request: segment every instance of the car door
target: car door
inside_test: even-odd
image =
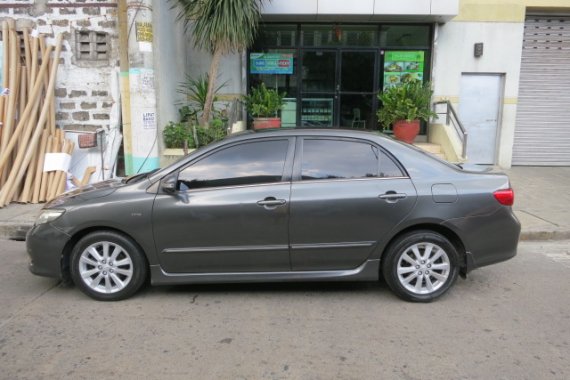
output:
[[[177,190],[170,194],[159,191],[153,209],[153,231],[160,264],[163,270],[170,273],[200,273],[282,271],[290,270],[288,242],[288,217],[290,194],[290,184],[294,139],[281,137],[241,142],[219,148],[167,177],[177,176]]]
[[[411,210],[416,200],[416,191],[411,181],[405,173],[391,157],[379,147],[369,141],[353,139],[332,139],[305,137],[297,142],[297,150],[302,154],[296,154],[291,196],[290,224],[291,261],[293,270],[338,270],[355,268],[362,264],[371,254],[377,241],[401,221]]]

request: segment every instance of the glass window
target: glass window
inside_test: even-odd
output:
[[[301,44],[306,47],[333,46],[342,46],[361,47],[376,46],[377,26],[359,26],[341,25],[337,24],[333,25],[305,25],[301,26]]]
[[[297,82],[296,67],[297,63],[296,50],[286,49],[263,49],[256,52],[271,53],[292,54],[293,58],[293,74],[251,74],[250,70],[250,87],[256,87],[263,83],[269,88],[275,89],[280,93],[284,93],[286,97],[296,97],[298,92],[297,87],[298,87]]]
[[[381,152],[380,163],[380,169],[379,176],[384,178],[389,177],[400,177],[404,176],[404,175],[398,166],[393,160],[393,159],[383,152]]]
[[[279,47],[295,47],[296,43],[297,25],[276,25],[266,24],[261,26],[254,46],[262,47],[266,46]]]
[[[373,92],[374,80],[375,54],[374,52],[362,52],[342,51],[341,56],[342,61],[341,68],[341,91],[354,92]]]
[[[338,179],[371,178],[378,176],[378,167],[379,149],[369,144],[365,143],[346,141],[341,141],[310,139],[305,139],[303,145],[302,172],[302,179],[306,180],[325,179]]]
[[[426,25],[385,25],[381,27],[380,38],[380,45],[388,47],[418,47],[429,48],[430,38],[430,28]]]
[[[332,51],[307,51],[302,54],[302,77],[303,91],[308,92],[331,92],[335,91],[336,62],[336,52]]]
[[[269,183],[281,181],[288,147],[288,140],[273,140],[239,144],[214,153],[181,171],[179,175],[179,182],[180,190],[215,187]]]

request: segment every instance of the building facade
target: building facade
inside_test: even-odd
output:
[[[507,167],[514,165],[570,165],[570,40],[570,3],[566,0],[404,0],[398,2],[325,0],[274,0],[264,4],[262,25],[255,44],[246,52],[223,57],[217,81],[226,85],[220,90],[220,106],[247,93],[249,88],[261,82],[286,94],[284,109],[281,113],[282,127],[334,127],[379,129],[376,114],[380,106],[376,95],[385,88],[410,79],[431,81],[434,91],[434,101],[449,101],[468,133],[467,154],[469,162]],[[210,54],[194,49],[190,34],[186,34],[170,2],[149,0],[69,1],[20,0],[0,3],[0,19],[15,19],[19,29],[25,28],[49,35],[64,33],[64,45],[56,89],[56,117],[58,126],[71,131],[106,131],[107,141],[92,152],[77,151],[91,157],[78,159],[91,163],[101,160],[102,150],[110,151],[121,136],[108,132],[114,130],[125,136],[122,151],[126,175],[146,170],[165,164],[162,132],[167,123],[179,119],[178,109],[186,100],[177,90],[186,77],[202,76],[209,70]],[[116,160],[110,158],[101,165],[102,178],[114,168]],[[423,140],[430,139],[430,125],[422,128]],[[81,173],[85,165],[77,165],[77,174]]]

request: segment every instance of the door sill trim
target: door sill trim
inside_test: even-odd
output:
[[[170,273],[166,272],[158,265],[150,265],[151,285],[199,284],[218,283],[237,283],[260,282],[292,282],[315,281],[375,281],[379,279],[379,268],[380,262],[377,258],[373,260],[368,260],[358,267],[353,269],[345,270],[309,271],[258,272],[228,273]]]

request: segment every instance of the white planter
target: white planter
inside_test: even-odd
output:
[[[162,153],[162,161],[161,159],[162,166],[166,166],[172,163],[173,163],[179,159],[183,156],[184,156],[184,152],[183,149],[173,148],[167,148],[169,149],[164,149]],[[193,148],[189,148],[188,150],[188,154],[192,153],[195,149]]]

